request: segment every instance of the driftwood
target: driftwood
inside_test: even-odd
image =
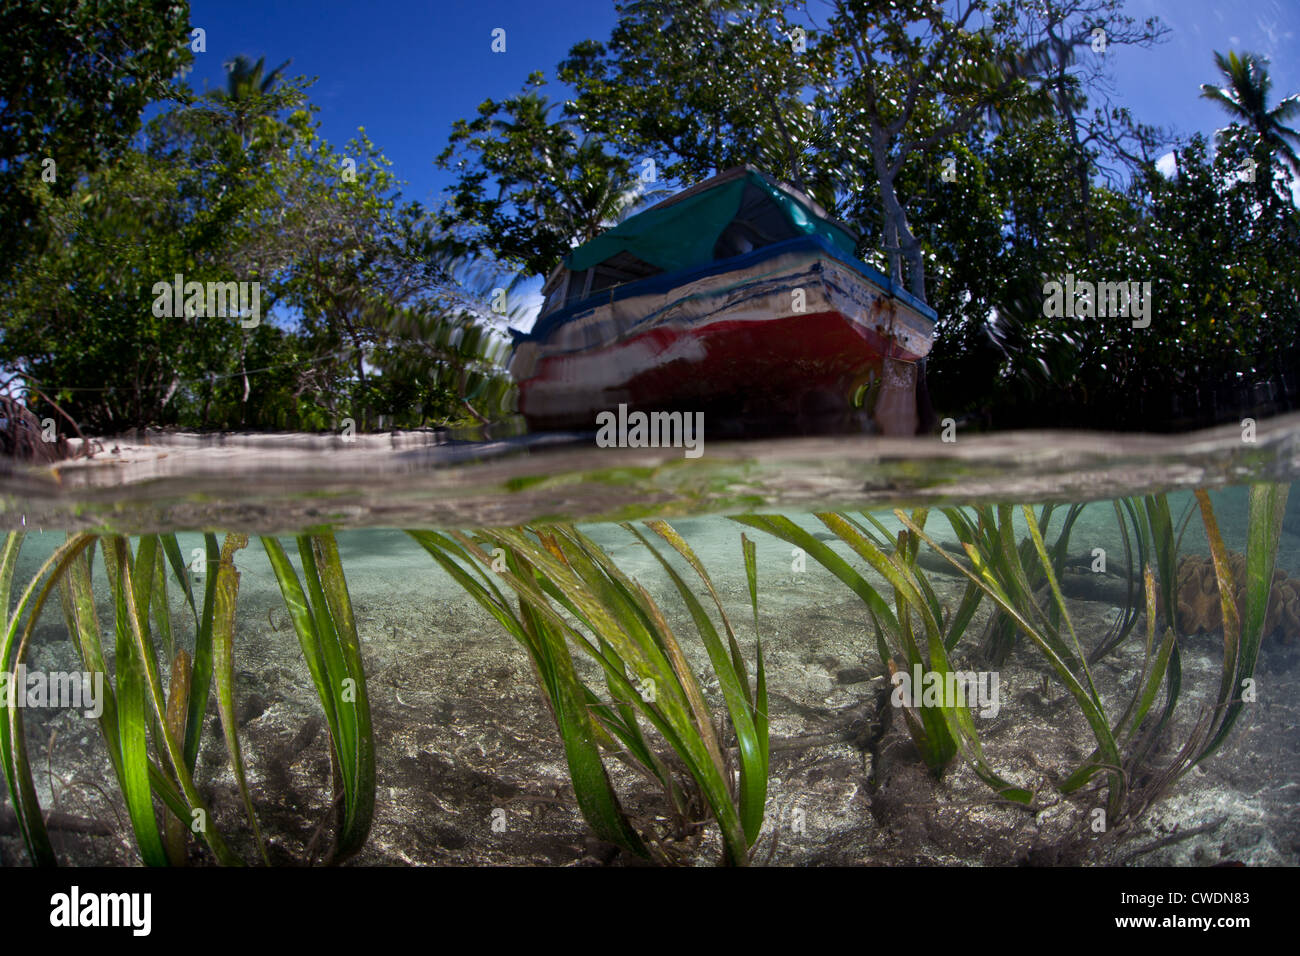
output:
[[[103,836],[112,835],[115,831],[111,826],[100,820],[81,817],[57,810],[46,812],[44,817],[46,828],[51,831]],[[11,836],[20,832],[17,818],[11,807],[0,807],[0,835]]]

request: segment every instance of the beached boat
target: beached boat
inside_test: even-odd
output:
[[[935,312],[855,256],[856,236],[801,193],[749,167],[736,167],[675,195],[574,249],[546,281],[543,307],[531,331],[517,334],[509,368],[519,386],[519,408],[532,430],[594,429],[597,414],[623,406],[644,411],[705,412],[707,429],[714,435],[872,428],[886,434],[913,434],[917,428],[917,364],[930,352]]]

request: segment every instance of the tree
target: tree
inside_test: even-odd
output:
[[[284,70],[291,63],[289,59],[264,76],[264,56],[254,63],[245,55],[238,55],[225,63],[227,74],[227,86],[224,97],[233,120],[233,128],[240,139],[241,145],[246,147],[249,128],[256,117],[270,115],[279,105],[271,95]]]
[[[93,4],[68,0],[37,4],[24,0],[0,0],[0,61],[7,65],[0,73],[0,224],[0,282],[31,245],[40,243],[45,223],[44,198],[67,196],[80,176],[96,169],[119,154],[139,128],[139,117],[147,102],[166,95],[172,79],[189,60],[188,4],[179,0],[102,0]]]
[[[536,91],[545,82],[539,72],[530,77],[525,91],[504,101],[485,100],[473,121],[458,120],[438,163],[459,173],[448,208],[440,216],[440,225],[453,238],[450,247],[460,254],[486,252],[506,266],[515,267],[530,275],[547,275],[573,247],[617,221],[630,207],[648,198],[627,159],[610,153],[596,136],[583,134],[572,116],[551,117],[558,106]]]
[[[413,424],[469,420],[505,397],[499,357],[465,308],[442,305],[451,271],[436,228],[419,204],[402,204],[388,161],[363,133],[341,153],[321,138],[300,77],[269,87],[262,78],[255,101],[223,91],[183,99],[151,120],[137,149],[126,151],[117,165],[89,174],[65,197],[49,198],[50,240],[25,256],[10,283],[0,286],[0,313],[5,316],[0,362],[87,426],[103,434],[132,426],[335,428],[349,414],[363,427],[379,412]],[[252,327],[231,313],[174,316],[156,313],[154,286],[180,273],[185,282],[256,282],[260,288],[261,321]]]
[[[1267,67],[1267,59],[1257,54],[1231,52],[1226,56],[1216,51],[1214,55],[1216,65],[1227,85],[1222,87],[1202,83],[1202,97],[1218,104],[1236,121],[1253,129],[1267,153],[1279,155],[1288,163],[1296,175],[1300,175],[1300,158],[1291,143],[1300,144],[1300,132],[1285,123],[1300,115],[1300,94],[1290,95],[1271,108],[1268,104],[1272,83]]]
[[[230,389],[243,363],[244,345],[271,333],[245,330],[233,315],[193,317],[154,314],[154,286],[181,273],[186,281],[259,281],[239,251],[256,231],[287,141],[265,137],[247,151],[229,147],[234,134],[213,119],[207,103],[197,107],[179,104],[150,122],[139,150],[127,150],[115,165],[89,174],[65,197],[47,199],[47,242],[29,251],[12,282],[0,290],[6,319],[0,361],[58,399],[78,420],[99,431],[176,421],[183,405],[202,392],[204,410],[211,406],[216,388]],[[270,289],[259,305],[270,311]]]
[[[362,130],[340,152],[321,137],[311,110],[300,110],[288,119],[296,140],[294,154],[285,171],[273,228],[260,231],[262,239],[251,244],[251,253],[273,275],[280,300],[298,314],[294,334],[312,358],[304,364],[300,392],[325,410],[334,428],[345,415],[365,429],[384,415],[385,421],[414,425],[486,419],[503,413],[509,383],[501,364],[503,339],[487,332],[491,288],[483,295],[459,281],[457,251],[438,223],[419,203],[404,201],[391,163]]]
[[[791,180],[829,210],[877,217],[893,276],[901,283],[905,261],[911,292],[926,301],[924,253],[898,186],[906,166],[924,156],[933,161],[938,147],[977,123],[993,107],[1009,114],[1030,88],[1025,78],[1001,69],[1019,49],[1012,33],[1014,6],[972,0],[948,4],[932,0],[900,5],[886,0],[832,0],[830,22],[819,28],[797,3],[780,0],[736,0],[722,5],[678,1],[627,5],[607,45],[588,41],[574,47],[558,74],[580,91],[573,112],[583,127],[607,137],[625,157],[644,151],[663,161],[666,177],[699,178],[726,166],[752,162]]]
[[[786,14],[797,5],[775,0],[733,0],[701,3],[688,0],[654,0],[620,6],[621,16],[607,43],[587,40],[574,46],[557,71],[559,78],[579,91],[571,110],[575,119],[635,162],[654,159],[664,180],[694,182],[732,166],[751,164],[786,179],[830,209],[836,204],[834,171],[814,148],[830,136],[829,127],[803,95],[820,82],[806,54],[810,32]]]
[[[1092,249],[1096,243],[1095,224],[1090,213],[1093,177],[1101,173],[1112,186],[1121,184],[1118,172],[1099,163],[1102,154],[1132,174],[1155,160],[1157,147],[1170,140],[1170,135],[1158,128],[1134,122],[1129,111],[1111,102],[1106,64],[1112,48],[1127,46],[1146,48],[1162,41],[1169,31],[1155,16],[1139,22],[1123,13],[1123,0],[1038,0],[1021,6],[1018,13],[1020,51],[1003,68],[1010,74],[1023,76],[1047,97],[1051,110],[1062,124],[1072,146],[1071,167],[1075,179],[1077,203],[1069,208],[1070,218],[1082,230],[1086,248]],[[1090,96],[1101,101],[1089,115]]]
[[[836,135],[844,144],[846,164],[868,165],[880,203],[881,224],[893,279],[903,285],[903,264],[907,266],[907,287],[919,300],[928,302],[922,241],[913,230],[905,199],[898,190],[901,175],[909,162],[928,161],[938,166],[936,149],[977,124],[991,109],[1006,114],[1016,112],[1031,91],[1024,78],[999,67],[1012,60],[1019,46],[1011,33],[1015,7],[970,0],[947,4],[932,0],[900,5],[886,0],[833,0],[833,15],[815,46],[820,72],[832,76],[831,91],[823,90],[818,97],[837,117]]]

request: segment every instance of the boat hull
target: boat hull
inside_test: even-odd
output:
[[[622,287],[605,302],[583,306],[557,317],[517,345],[510,367],[519,385],[519,408],[532,430],[593,429],[597,413],[624,405],[646,411],[704,412],[712,435],[850,430],[872,427],[891,434],[915,431],[915,363],[929,351],[933,318],[886,290],[887,281],[856,263],[843,261],[815,239],[799,239],[671,284],[658,277]]]

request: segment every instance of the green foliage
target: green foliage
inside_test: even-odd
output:
[[[365,843],[373,817],[375,798],[375,757],[371,717],[355,620],[334,536],[318,534],[297,536],[306,592],[276,537],[261,538],[309,669],[330,730],[336,795],[333,803],[339,807],[333,862],[339,862],[356,853]]]
[[[63,0],[41,4],[20,0],[0,1],[0,61],[10,66],[0,74],[0,223],[0,282],[5,281],[26,250],[42,245],[48,200],[68,196],[80,177],[115,159],[138,129],[140,115],[147,104],[168,94],[171,80],[190,61],[188,3],[171,0],[102,0],[93,4]]]
[[[769,0],[738,0],[708,4],[657,0],[627,4],[607,43],[588,41],[576,45],[558,69],[559,78],[580,92],[572,111],[585,129],[615,144],[625,156],[655,159],[665,180],[697,180],[731,166],[751,163],[799,184],[804,176],[801,158],[815,128],[814,115],[799,99],[799,92],[813,81],[807,58],[795,53],[786,4]]]
[[[228,756],[262,860],[269,860],[253,807],[236,721],[234,642],[239,576],[232,559],[248,543],[245,535],[229,535],[218,552],[215,535],[207,535],[204,598],[198,606],[174,535],[142,535],[133,554],[125,537],[73,534],[41,565],[10,612],[10,588],[23,534],[11,532],[0,551],[0,606],[5,610],[0,669],[12,686],[49,595],[58,587],[68,634],[86,673],[104,685],[99,725],[143,861],[149,866],[185,863],[187,833],[199,834],[218,864],[234,865],[243,862],[216,827],[193,778],[213,680]],[[369,711],[350,601],[333,537],[317,535],[300,539],[310,602],[275,539],[264,539],[326,712],[341,789],[335,859],[355,853],[366,840],[374,803],[374,753]],[[11,690],[0,715],[0,758],[28,853],[35,864],[55,863],[27,756],[20,706]],[[92,582],[92,560],[99,545],[113,605],[115,649],[109,669]],[[195,624],[190,648],[179,646],[167,590],[168,567],[182,588]],[[165,809],[160,826],[155,801]],[[163,663],[171,677],[164,689]]]
[[[998,665],[1005,663],[1015,643],[1016,629],[1014,618],[996,609],[988,624],[982,650],[983,655],[991,664]],[[1001,538],[1001,530],[991,510],[985,509],[977,513],[977,522],[970,529],[972,535],[980,540],[984,549],[994,561],[1005,543]],[[1083,505],[1070,506],[1050,552],[1052,572],[1059,577],[1062,572],[1073,525],[1082,511]],[[1047,582],[1046,570],[1032,561],[1033,540],[1026,536],[1018,542],[1019,561],[1026,570],[1026,593],[1038,594]],[[1039,535],[1046,538],[1056,506],[1047,503],[1034,517]],[[1057,610],[1053,607],[1048,611],[1055,616]]]
[[[1197,491],[1197,497],[1209,540],[1223,610],[1225,651],[1220,687],[1211,720],[1199,728],[1198,744],[1175,764],[1175,779],[1215,752],[1227,738],[1244,705],[1243,695],[1247,684],[1252,680],[1266,619],[1282,523],[1290,488],[1289,484],[1256,484],[1251,486],[1247,527],[1247,577],[1244,613],[1239,616],[1232,600],[1226,596],[1236,592],[1227,555],[1207,492]]]
[[[363,132],[340,153],[319,137],[301,78],[277,83],[279,69],[264,77],[259,66],[235,61],[229,88],[178,104],[151,121],[140,149],[127,152],[117,166],[90,175],[67,196],[47,202],[50,240],[0,293],[5,313],[0,359],[84,426],[104,434],[135,425],[179,424],[194,427],[335,428],[347,416],[366,429],[382,414],[391,424],[418,425],[500,416],[509,404],[502,335],[488,332],[488,291],[465,285],[435,226],[418,204],[402,204],[390,163]],[[234,316],[155,316],[155,283],[170,283],[178,273],[187,281],[255,281],[260,283],[261,323],[248,329]]]
[[[923,194],[938,197],[933,211],[925,210],[925,228],[941,274],[934,301],[942,317],[930,372],[935,401],[955,412],[998,406],[1006,425],[1087,425],[1098,421],[1147,428],[1169,413],[1168,392],[1187,398],[1195,389],[1240,381],[1287,367],[1277,347],[1293,340],[1300,318],[1293,271],[1277,268],[1300,240],[1300,215],[1288,190],[1284,154],[1254,124],[1270,129],[1266,113],[1223,130],[1214,159],[1199,136],[1175,153],[1175,176],[1160,175],[1151,162],[1139,163],[1127,186],[1094,183],[1081,193],[1073,165],[1084,155],[1090,181],[1104,174],[1101,153],[1076,147],[1067,124],[1048,122],[1006,128],[988,142],[973,144],[957,181]],[[1071,273],[1081,278],[1152,282],[1151,327],[1134,330],[1126,317],[1043,316],[1043,283]],[[984,209],[972,209],[964,197],[971,179],[988,183]],[[1260,103],[1264,94],[1234,94]],[[1261,82],[1256,62],[1253,83]]]
[[[864,515],[876,528],[869,529],[845,514],[821,513],[816,517],[885,579],[893,591],[893,608],[868,580],[822,542],[784,516],[748,516],[732,519],[772,534],[804,550],[864,600],[873,624],[881,665],[897,686],[902,674],[910,682],[918,672],[922,681],[935,678],[947,687],[953,668],[950,656],[978,608],[981,595],[977,586],[968,586],[955,612],[946,613],[926,575],[916,565],[918,538],[911,532],[902,533],[895,544],[878,521],[868,514]],[[907,699],[901,709],[908,731],[927,766],[939,775],[960,751],[976,773],[1004,799],[1021,804],[1031,802],[1032,793],[1003,779],[988,765],[967,703],[945,699],[934,705]],[[919,621],[925,647],[913,632],[913,620]],[[920,511],[913,516],[923,525],[926,512]]]
[[[1240,621],[1231,599],[1224,599],[1225,651],[1213,704],[1185,728],[1172,760],[1160,761],[1156,755],[1168,751],[1184,689],[1174,614],[1157,637],[1157,590],[1165,608],[1176,608],[1178,534],[1163,495],[1114,503],[1127,544],[1126,509],[1138,541],[1147,626],[1140,674],[1121,711],[1110,714],[1091,664],[1128,637],[1138,617],[1129,615],[1089,653],[1079,640],[1059,582],[1062,560],[1080,505],[1069,510],[1057,541],[1050,549],[1044,537],[1053,509],[1020,509],[1028,533],[1017,538],[1012,506],[943,509],[967,559],[963,562],[938,545],[925,531],[927,511],[893,513],[904,526],[894,543],[884,525],[867,513],[868,527],[843,514],[817,514],[822,523],[881,575],[894,597],[892,608],[880,590],[828,546],[784,516],[744,516],[732,520],[766,531],[804,550],[863,599],[873,623],[881,662],[892,676],[904,668],[944,676],[951,670],[951,656],[983,598],[995,605],[994,629],[1005,620],[1032,643],[1077,703],[1097,742],[1096,751],[1059,783],[1062,794],[1080,791],[1100,772],[1107,777],[1107,826],[1131,823],[1186,772],[1221,746],[1243,708],[1242,693],[1251,679],[1264,624],[1287,489],[1282,485],[1252,485],[1248,528],[1250,584],[1244,618]],[[903,706],[907,729],[928,767],[940,773],[960,750],[981,778],[1006,799],[1030,805],[1034,794],[1004,780],[987,764],[968,708],[947,700],[932,706]],[[956,609],[949,614],[915,560],[922,540],[969,581]],[[1197,492],[1222,595],[1235,593],[1226,554],[1207,494]],[[1153,710],[1163,691],[1163,707]],[[916,621],[925,643],[916,638]]]
[[[978,585],[1037,647],[1079,705],[1098,742],[1099,765],[1110,769],[1107,810],[1109,819],[1118,819],[1124,805],[1125,789],[1118,746],[1108,722],[1103,703],[1067,609],[1035,515],[1029,507],[1022,508],[1037,567],[1049,585],[1054,613],[1049,615],[1040,606],[1026,569],[1030,562],[1025,561],[1013,531],[1013,509],[1007,505],[974,509],[980,518],[978,527],[959,509],[945,509],[945,514],[970,561],[970,568],[954,560],[902,514],[900,520]]]
[[[650,550],[685,604],[725,703],[725,720],[710,707],[697,674],[658,604],[597,545],[573,526],[408,533],[528,651],[559,731],[580,809],[599,837],[658,862],[679,862],[700,837],[700,813],[717,822],[726,863],[746,864],[762,831],[770,763],[767,679],[761,646],[757,646],[753,681],[721,597],[693,549],[665,521],[644,522],[695,572],[718,613],[712,615],[667,555],[631,524],[622,526]],[[943,509],[966,560],[940,547],[926,531],[927,510],[893,512],[905,529],[894,537],[877,518],[821,513],[820,521],[884,580],[893,600],[820,540],[781,516],[746,516],[735,519],[801,547],[863,599],[874,626],[883,667],[945,677],[984,597],[1031,643],[1076,702],[1097,741],[1093,753],[1057,783],[1062,794],[1083,792],[1096,777],[1105,776],[1107,828],[1119,833],[1193,767],[1220,749],[1243,710],[1265,623],[1288,487],[1259,484],[1251,487],[1244,609],[1223,598],[1224,650],[1218,683],[1195,715],[1178,720],[1186,697],[1174,619],[1158,634],[1157,592],[1173,618],[1179,534],[1162,495],[1116,502],[1121,530],[1137,538],[1147,625],[1138,677],[1118,710],[1091,665],[1132,631],[1135,617],[1089,652],[1078,637],[1061,588],[1059,568],[1077,506],[1051,549],[1044,538],[1052,510],[1020,509],[1027,534],[1017,537],[1012,506]],[[242,862],[215,827],[193,778],[199,735],[213,682],[232,769],[261,855],[266,861],[236,727],[233,666],[238,576],[232,559],[247,537],[229,534],[222,549],[207,535],[207,585],[200,609],[174,535],[144,535],[133,552],[124,537],[70,534],[34,575],[10,612],[10,589],[23,535],[13,532],[0,548],[0,595],[5,611],[0,668],[12,683],[49,595],[59,588],[67,627],[83,668],[106,682],[100,726],[142,858],[149,865],[185,862],[187,829],[200,834],[218,863]],[[276,537],[262,538],[330,729],[338,819],[332,860],[343,860],[363,847],[373,818],[376,780],[374,740],[356,625],[336,543],[328,533],[298,536],[301,579]],[[986,759],[968,707],[947,699],[936,704],[904,701],[902,715],[923,759],[937,774],[959,753],[996,793],[1014,803],[1036,806],[1035,794],[1000,777]],[[10,693],[0,716],[0,761],[27,851],[34,863],[55,863],[26,748],[21,707]],[[612,756],[661,786],[674,827],[627,816],[604,763]],[[916,558],[924,542],[968,580],[957,607],[949,611]],[[91,561],[100,545],[114,608],[115,654],[110,675],[91,583]],[[1221,595],[1236,594],[1231,568],[1208,494],[1196,492]],[[190,652],[174,630],[166,584],[171,567],[196,626]],[[759,625],[754,543],[740,536],[756,631]],[[574,651],[594,664],[605,685],[602,693],[584,677]]]
[[[246,770],[239,741],[234,689],[234,628],[239,575],[233,564],[233,553],[247,545],[247,535],[228,535],[216,571],[211,575],[215,583],[215,598],[212,617],[212,652],[219,713],[232,768],[250,825],[252,829],[263,861],[269,863],[266,849],[256,817],[246,778]],[[173,699],[188,690],[188,685],[182,681],[173,685]],[[183,699],[176,709],[182,713],[185,706]],[[165,581],[159,564],[159,579]],[[166,620],[165,614],[159,619]]]
[[[1152,183],[1153,222],[1146,251],[1157,286],[1166,291],[1158,317],[1179,334],[1159,337],[1147,362],[1163,366],[1178,382],[1270,369],[1268,358],[1288,346],[1300,325],[1295,272],[1277,266],[1292,256],[1300,237],[1300,214],[1285,185],[1276,175],[1279,159],[1255,155],[1245,131],[1228,130],[1212,163],[1206,158],[1206,143],[1198,139],[1178,154],[1178,180]],[[1245,180],[1241,171],[1255,163],[1254,183]],[[1157,249],[1168,250],[1157,258]]]
[[[143,536],[134,556],[121,536],[70,535],[34,576],[8,620],[8,635],[1,663],[11,682],[50,592],[59,587],[67,628],[85,671],[104,683],[103,712],[98,719],[111,763],[126,803],[143,861],[154,866],[168,863],[153,803],[156,796],[184,832],[194,827],[219,862],[228,864],[240,862],[210,820],[210,811],[191,779],[193,763],[185,758],[184,744],[192,731],[182,707],[163,690],[157,654],[171,650],[171,624],[162,561],[176,543],[168,536]],[[9,790],[24,821],[23,835],[33,862],[55,863],[27,763],[20,711],[10,696],[0,739]],[[114,608],[115,636],[114,672],[108,671],[91,582],[91,561],[96,543],[101,545]],[[8,586],[22,535],[9,535],[0,572],[5,584],[2,595],[8,612]],[[196,675],[193,671],[171,683],[170,694],[188,694]],[[181,651],[171,663],[174,676],[190,655]],[[198,711],[200,725],[207,698],[205,685]],[[12,643],[22,620],[22,638]],[[226,594],[233,614],[234,593]]]
[[[1248,563],[1252,574],[1244,629],[1230,598],[1224,600],[1224,653],[1214,706],[1193,719],[1172,759],[1161,765],[1154,756],[1168,746],[1175,713],[1184,689],[1174,622],[1170,621],[1157,640],[1156,578],[1150,563],[1144,567],[1147,631],[1142,668],[1134,689],[1118,717],[1109,716],[1085,652],[1075,632],[1054,567],[1032,508],[1022,508],[1037,568],[1048,584],[1048,610],[1043,609],[1027,572],[1033,562],[1024,560],[1012,528],[1013,509],[1007,506],[977,508],[978,526],[960,509],[944,510],[969,560],[969,567],[951,556],[928,537],[915,521],[896,511],[901,521],[989,596],[1045,658],[1080,707],[1097,740],[1097,750],[1059,785],[1064,794],[1082,789],[1097,773],[1105,773],[1108,781],[1106,807],[1108,826],[1133,820],[1192,767],[1215,751],[1227,736],[1242,708],[1242,694],[1252,676],[1262,633],[1287,490],[1285,485],[1256,485],[1251,487]],[[1177,541],[1168,508],[1160,496],[1142,502],[1151,536],[1147,552],[1158,564],[1165,608],[1176,608]],[[1207,493],[1196,492],[1210,545],[1221,594],[1235,594],[1225,550]],[[1164,686],[1164,706],[1157,716],[1148,717]]]
[[[476,536],[418,531],[409,532],[453,579],[491,613],[530,654],[563,741],[578,804],[598,836],[634,853],[668,863],[676,859],[671,840],[698,835],[697,814],[704,809],[718,824],[727,864],[745,865],[763,824],[769,761],[766,681],[761,648],[757,652],[755,683],[751,686],[737,639],[712,581],[689,545],[666,522],[650,521],[645,525],[665,540],[694,569],[714,601],[726,641],[697,597],[665,557],[635,527],[624,525],[659,561],[685,603],[719,682],[738,752],[739,774],[734,775],[731,755],[693,669],[662,612],[644,588],[626,576],[597,545],[572,526],[480,531]],[[659,833],[647,821],[638,826],[623,812],[603,764],[601,749],[659,783],[676,823],[676,834]],[[573,665],[571,647],[589,656],[604,673],[607,698],[585,683]],[[686,775],[679,781],[673,762],[656,753],[648,729],[652,727]],[[746,566],[757,628],[757,592],[752,552],[746,549]],[[507,601],[496,581],[515,591],[517,608]]]
[[[1218,87],[1211,84],[1202,84],[1202,97],[1217,103],[1239,124],[1253,131],[1264,152],[1277,155],[1286,161],[1296,174],[1300,174],[1300,157],[1292,144],[1300,144],[1300,132],[1286,124],[1300,115],[1300,93],[1289,96],[1273,107],[1268,102],[1272,84],[1267,68],[1267,59],[1257,54],[1229,52],[1226,56],[1216,51],[1214,59],[1226,86]]]
[[[437,163],[444,168],[458,170],[458,182],[440,224],[451,235],[451,247],[463,254],[486,251],[501,262],[517,266],[529,275],[547,275],[574,244],[591,238],[613,223],[641,197],[638,181],[631,174],[629,160],[608,153],[597,138],[583,134],[568,110],[557,119],[551,119],[558,106],[536,90],[545,83],[540,73],[534,73],[524,92],[500,102],[489,99],[481,103],[474,121],[458,120]]]

